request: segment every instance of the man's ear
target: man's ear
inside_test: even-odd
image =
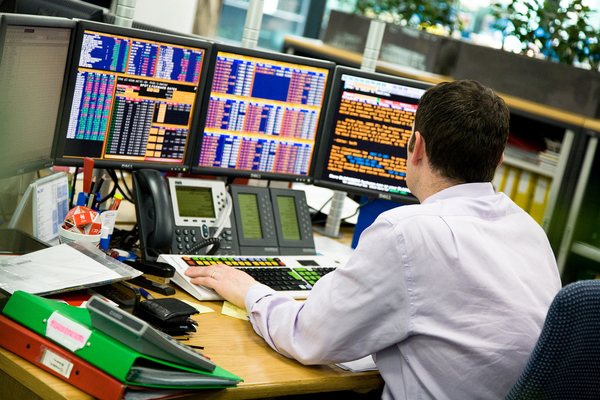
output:
[[[415,143],[412,157],[409,162],[413,165],[417,165],[420,160],[425,156],[425,143],[423,138],[419,131],[415,131],[413,135],[414,135],[414,143]]]
[[[500,160],[497,166],[498,167],[502,164],[504,157],[504,153],[502,153],[501,156]]]

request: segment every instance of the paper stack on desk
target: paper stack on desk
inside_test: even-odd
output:
[[[187,391],[194,389],[212,389],[236,386],[242,379],[217,366],[211,371],[203,370],[167,361],[143,354],[137,351],[93,327],[90,312],[86,309],[68,305],[17,290],[8,301],[3,311],[6,316],[0,316],[0,345],[60,378],[101,400],[121,400],[127,390],[145,388],[177,389]]]
[[[90,247],[73,242],[41,250],[17,257],[8,257],[0,258],[0,288],[10,293],[20,290],[33,294],[44,295],[76,289],[102,285],[122,280],[127,280],[143,274],[137,270],[117,261],[94,247]]]

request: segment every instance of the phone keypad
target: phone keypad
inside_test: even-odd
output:
[[[204,240],[204,236],[209,237],[213,234],[214,228],[209,228],[205,225],[202,227],[190,227],[186,228],[182,227],[177,227],[174,232],[173,252],[177,254],[188,254],[201,255],[206,252],[206,248],[199,249],[193,252],[189,251],[197,244]],[[220,244],[220,248],[217,254],[224,255],[229,255],[233,250],[233,233],[231,228],[225,228],[220,235],[221,242]],[[201,232],[206,226],[206,235],[201,234]]]

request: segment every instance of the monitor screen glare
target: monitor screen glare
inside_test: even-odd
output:
[[[0,150],[0,176],[18,174],[28,172],[52,165],[51,154],[60,104],[72,30],[71,28],[27,25],[7,25],[5,34],[0,66],[0,135],[2,150]]]
[[[174,171],[184,163],[194,110],[205,53],[204,49],[138,38],[86,30],[83,36],[76,77],[62,157],[74,159],[88,157],[127,167],[129,163],[142,163],[147,167],[153,163],[172,165]]]
[[[309,172],[328,81],[328,69],[220,51],[217,55],[204,130],[202,134],[202,145],[196,165],[200,167],[216,168],[233,171],[246,171],[247,176],[260,178],[262,173],[288,175],[306,177]]]

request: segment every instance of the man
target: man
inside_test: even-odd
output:
[[[407,185],[422,204],[399,207],[384,213],[363,234],[348,264],[318,281],[306,302],[299,302],[259,284],[243,273],[223,265],[191,268],[186,272],[195,283],[212,287],[225,298],[240,306],[245,306],[255,331],[280,353],[306,364],[330,363],[354,360],[372,353],[385,383],[383,399],[501,399],[506,395],[522,370],[537,340],[550,304],[561,285],[554,257],[544,232],[534,220],[502,193],[495,194],[490,182],[502,158],[509,131],[509,112],[503,101],[491,90],[471,80],[438,84],[426,92],[420,101],[408,149]]]

